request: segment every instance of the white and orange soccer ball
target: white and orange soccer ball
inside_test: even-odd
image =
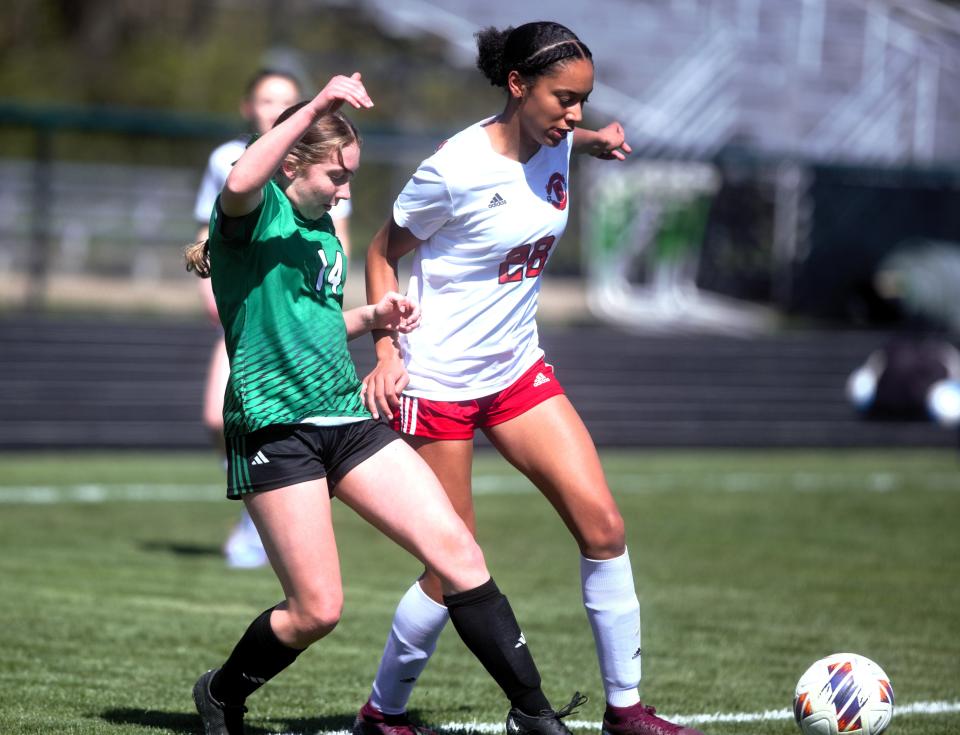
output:
[[[794,717],[804,735],[880,735],[889,725],[893,714],[894,694],[890,679],[879,665],[864,656],[851,653],[837,653],[817,661],[807,669],[798,682],[794,698]]]

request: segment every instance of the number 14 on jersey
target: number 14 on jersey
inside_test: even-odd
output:
[[[331,268],[327,256],[323,250],[319,248],[318,253],[322,266],[315,287],[317,291],[322,291],[325,281],[330,284],[332,295],[338,295],[342,294],[342,287],[344,264],[343,254],[337,250],[334,263]]]

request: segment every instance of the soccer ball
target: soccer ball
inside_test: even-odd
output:
[[[889,725],[893,714],[894,694],[889,678],[879,665],[864,656],[851,653],[837,653],[817,661],[807,669],[798,682],[794,698],[794,717],[804,735],[880,735]]]

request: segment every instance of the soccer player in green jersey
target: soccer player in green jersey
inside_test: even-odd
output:
[[[327,213],[338,200],[349,198],[350,182],[360,163],[360,138],[355,128],[338,110],[344,102],[363,109],[373,106],[358,74],[334,77],[314,99],[288,109],[273,128],[247,148],[230,172],[212,215],[208,242],[187,250],[188,268],[211,278],[231,366],[224,407],[224,429],[228,451],[228,497],[242,499],[259,531],[286,598],[254,619],[223,665],[200,676],[192,692],[207,735],[242,734],[246,697],[293,662],[306,647],[334,630],[342,610],[342,589],[330,508],[333,494],[421,561],[443,581],[444,599],[457,632],[506,694],[513,712],[526,713],[527,733],[570,735],[561,719],[573,706],[553,711],[540,686],[540,677],[512,609],[489,575],[481,551],[426,463],[386,425],[372,420],[361,398],[361,385],[346,346],[347,340],[375,328],[409,332],[419,324],[419,307],[396,292],[388,293],[375,304],[341,311],[346,262]]]
[[[293,74],[281,70],[261,69],[248,81],[240,109],[250,131],[218,146],[210,155],[195,201],[194,216],[203,225],[196,240],[203,241],[207,239],[210,216],[227,176],[235,161],[239,159],[253,135],[261,135],[271,128],[279,115],[303,97],[300,82]],[[229,362],[211,285],[209,279],[199,279],[200,289],[206,313],[219,330],[219,335],[212,349],[204,389],[203,412],[204,422],[217,448],[225,455],[226,449],[223,434],[223,400],[229,372]],[[229,567],[251,568],[268,564],[266,553],[252,520],[244,510],[222,547]],[[345,198],[331,213],[340,241],[349,253],[347,234],[350,202]]]

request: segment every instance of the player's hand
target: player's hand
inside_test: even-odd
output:
[[[362,83],[360,72],[355,72],[349,77],[341,75],[334,76],[318,94],[314,99],[312,103],[317,116],[337,111],[346,102],[358,109],[372,108],[374,105]]]
[[[589,152],[592,156],[606,160],[618,160],[623,161],[633,150],[626,141],[624,129],[619,122],[615,121],[596,131],[596,139]]]
[[[367,408],[375,419],[380,419],[381,412],[388,420],[392,420],[395,411],[399,411],[399,396],[410,380],[401,357],[397,355],[391,358],[380,358],[375,368],[362,380],[361,398]]]
[[[392,330],[402,333],[409,333],[419,326],[422,311],[417,303],[396,292],[387,292],[374,307],[372,329]]]

